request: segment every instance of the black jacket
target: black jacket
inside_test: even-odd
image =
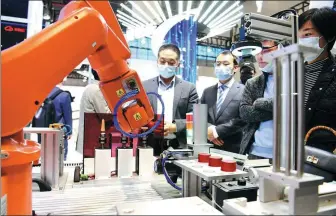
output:
[[[336,63],[330,58],[324,65],[320,74],[318,78],[309,95],[305,111],[306,119],[306,133],[312,128],[319,125],[323,126],[327,126],[332,128],[336,131]],[[307,144],[315,147],[329,151],[333,151],[336,147],[336,137],[331,132],[322,130],[318,130],[313,133],[308,140]]]
[[[254,141],[254,135],[256,131],[259,127],[261,122],[268,121],[273,119],[273,98],[264,98],[264,93],[269,74],[267,72],[252,78],[247,81],[245,87],[243,95],[241,100],[240,107],[240,115],[241,119],[247,123],[246,127],[244,129],[239,154],[248,154],[251,146]]]

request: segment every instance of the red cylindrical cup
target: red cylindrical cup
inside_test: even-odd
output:
[[[221,164],[222,158],[217,156],[210,156],[209,159],[209,166],[212,167],[221,167]]]
[[[208,163],[209,161],[209,159],[211,155],[207,153],[199,153],[198,156],[198,162],[203,163]]]
[[[190,121],[188,122],[193,121],[193,114],[191,113],[187,113],[186,116],[186,121]]]
[[[236,161],[230,160],[223,160],[221,163],[221,170],[225,172],[235,172],[236,170]]]

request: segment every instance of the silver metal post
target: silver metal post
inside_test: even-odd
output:
[[[284,85],[285,87],[283,90],[284,94],[284,98],[283,98],[285,103],[284,105],[285,117],[287,125],[284,132],[285,132],[283,137],[285,144],[285,173],[286,175],[290,175],[291,169],[291,133],[292,129],[291,108],[291,102],[292,88],[291,82],[292,78],[290,61],[291,59],[291,55],[288,55],[284,57],[283,61],[282,76],[284,76],[284,81],[285,81]]]
[[[304,69],[303,54],[299,52],[297,61],[298,67],[297,73],[298,97],[298,125],[297,123],[298,128],[297,141],[298,145],[297,154],[297,176],[302,178],[304,166],[304,156],[305,152],[304,147],[305,125],[305,121],[304,92]]]
[[[291,100],[291,130],[291,159],[292,157],[291,163],[292,169],[296,169],[296,160],[297,136],[297,102],[297,69],[296,71],[297,66],[296,62],[291,62],[291,75],[292,73],[291,84],[292,91]]]
[[[274,92],[273,113],[274,134],[273,141],[273,172],[279,172],[280,170],[280,156],[281,134],[281,114],[280,116],[281,110],[281,70],[280,63],[277,58],[273,60],[274,64],[273,72],[274,80]]]
[[[208,114],[208,108],[207,104],[194,104],[193,107],[193,141],[195,145],[200,144],[207,144],[207,131],[208,125],[207,127],[208,118],[207,120]]]

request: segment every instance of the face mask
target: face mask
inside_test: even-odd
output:
[[[251,74],[242,74],[240,77],[242,84],[244,84],[244,86],[247,81],[248,80],[254,76]]]
[[[327,44],[322,48],[319,47],[319,41],[321,37],[311,37],[307,38],[299,38],[299,44],[302,45],[309,47],[311,47],[319,50],[319,52],[318,53],[314,53],[304,54],[304,61],[306,62],[310,62],[314,60],[320,56],[324,50]]]
[[[176,71],[177,66],[176,68],[176,66],[173,66],[161,65],[160,64],[158,65],[159,73],[163,78],[170,78],[174,76]]]
[[[264,72],[268,73],[272,73],[273,69],[273,61],[269,62],[264,68],[260,68],[261,71]]]
[[[233,74],[233,69],[227,66],[219,66],[215,67],[215,73],[216,77],[220,80],[227,80],[231,78]]]

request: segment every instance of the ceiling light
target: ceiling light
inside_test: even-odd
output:
[[[136,23],[141,26],[146,26],[146,25],[135,19],[134,18],[127,15],[128,16],[125,16],[119,13],[118,12],[116,16],[118,16],[116,17],[122,18],[126,20],[130,20]]]
[[[135,20],[142,24],[147,25],[145,24],[149,24],[146,22],[142,22],[136,19],[125,13],[120,10],[117,10],[117,13],[124,16],[125,17],[126,17],[134,21]]]
[[[187,11],[191,10],[192,5],[192,1],[188,1],[187,6]]]
[[[148,13],[146,13],[141,9],[139,5],[138,5],[134,2],[133,1],[129,1],[129,2],[134,8],[140,12],[142,16],[146,18],[150,23],[155,24],[157,24],[146,14]]]
[[[172,17],[172,13],[169,1],[165,1],[166,8],[168,12],[168,16],[171,17]]]
[[[263,1],[261,0],[256,0],[257,12],[260,13],[261,13],[263,4]]]
[[[131,29],[136,27],[131,25],[130,25],[124,22],[120,22],[121,24],[122,25],[126,27]]]
[[[221,15],[214,20],[209,23],[208,26],[210,28],[211,28],[218,25],[222,22],[226,20],[225,19],[229,18],[229,17],[234,15],[239,11],[243,9],[243,5],[241,5],[233,10],[231,10],[233,7],[237,6],[235,4],[237,3],[235,3],[228,8],[229,9],[231,9],[230,10],[225,10]],[[239,2],[238,3],[239,5]]]
[[[197,40],[197,41],[201,41],[206,39],[209,38],[216,36],[220,34],[222,34],[230,30],[234,25],[230,26],[226,27],[228,28],[223,29],[219,29],[215,32],[210,32],[209,34],[202,38],[198,39]]]
[[[122,17],[120,17],[117,19],[121,22],[122,22],[135,26],[139,26],[139,27],[141,26],[134,23],[131,23],[133,22],[129,20]]]
[[[201,11],[203,7],[206,2],[207,1],[201,1],[198,7],[198,10],[194,17],[194,21],[196,21],[199,16]]]
[[[209,6],[205,12],[206,13],[202,13],[204,14],[200,17],[199,22],[202,22],[212,10],[219,1],[213,1],[211,5]]]
[[[224,29],[227,30],[225,29],[230,29],[236,25],[240,20],[239,19],[232,22],[229,22],[225,24],[221,27],[220,28],[212,29],[210,30],[209,35],[212,34],[217,34],[215,35],[221,34],[221,33]]]
[[[166,19],[166,18],[162,9],[159,3],[157,2],[159,1],[155,1],[154,3],[156,8],[159,12],[160,15],[164,22]]]
[[[182,14],[183,12],[183,1],[178,1],[178,10],[179,12],[177,13]]]
[[[208,17],[204,22],[205,25],[207,25],[217,13],[221,10],[222,10],[223,7],[228,3],[227,1],[223,1],[220,5],[221,6],[217,7],[215,11],[211,13],[210,17],[209,15]]]
[[[145,5],[155,17],[160,24],[162,21],[163,21],[160,16],[160,15],[156,13],[155,9],[152,7],[148,1],[142,1]]]
[[[243,12],[239,12],[238,14],[234,16],[229,18],[227,16],[227,19],[223,19],[223,22],[222,22],[218,25],[210,29],[220,28],[223,27],[229,23],[235,20],[240,20],[240,19],[244,14]]]
[[[136,13],[129,8],[125,5],[122,3],[119,5],[131,14],[131,15],[142,22],[146,24],[147,24],[149,23],[142,18]]]

